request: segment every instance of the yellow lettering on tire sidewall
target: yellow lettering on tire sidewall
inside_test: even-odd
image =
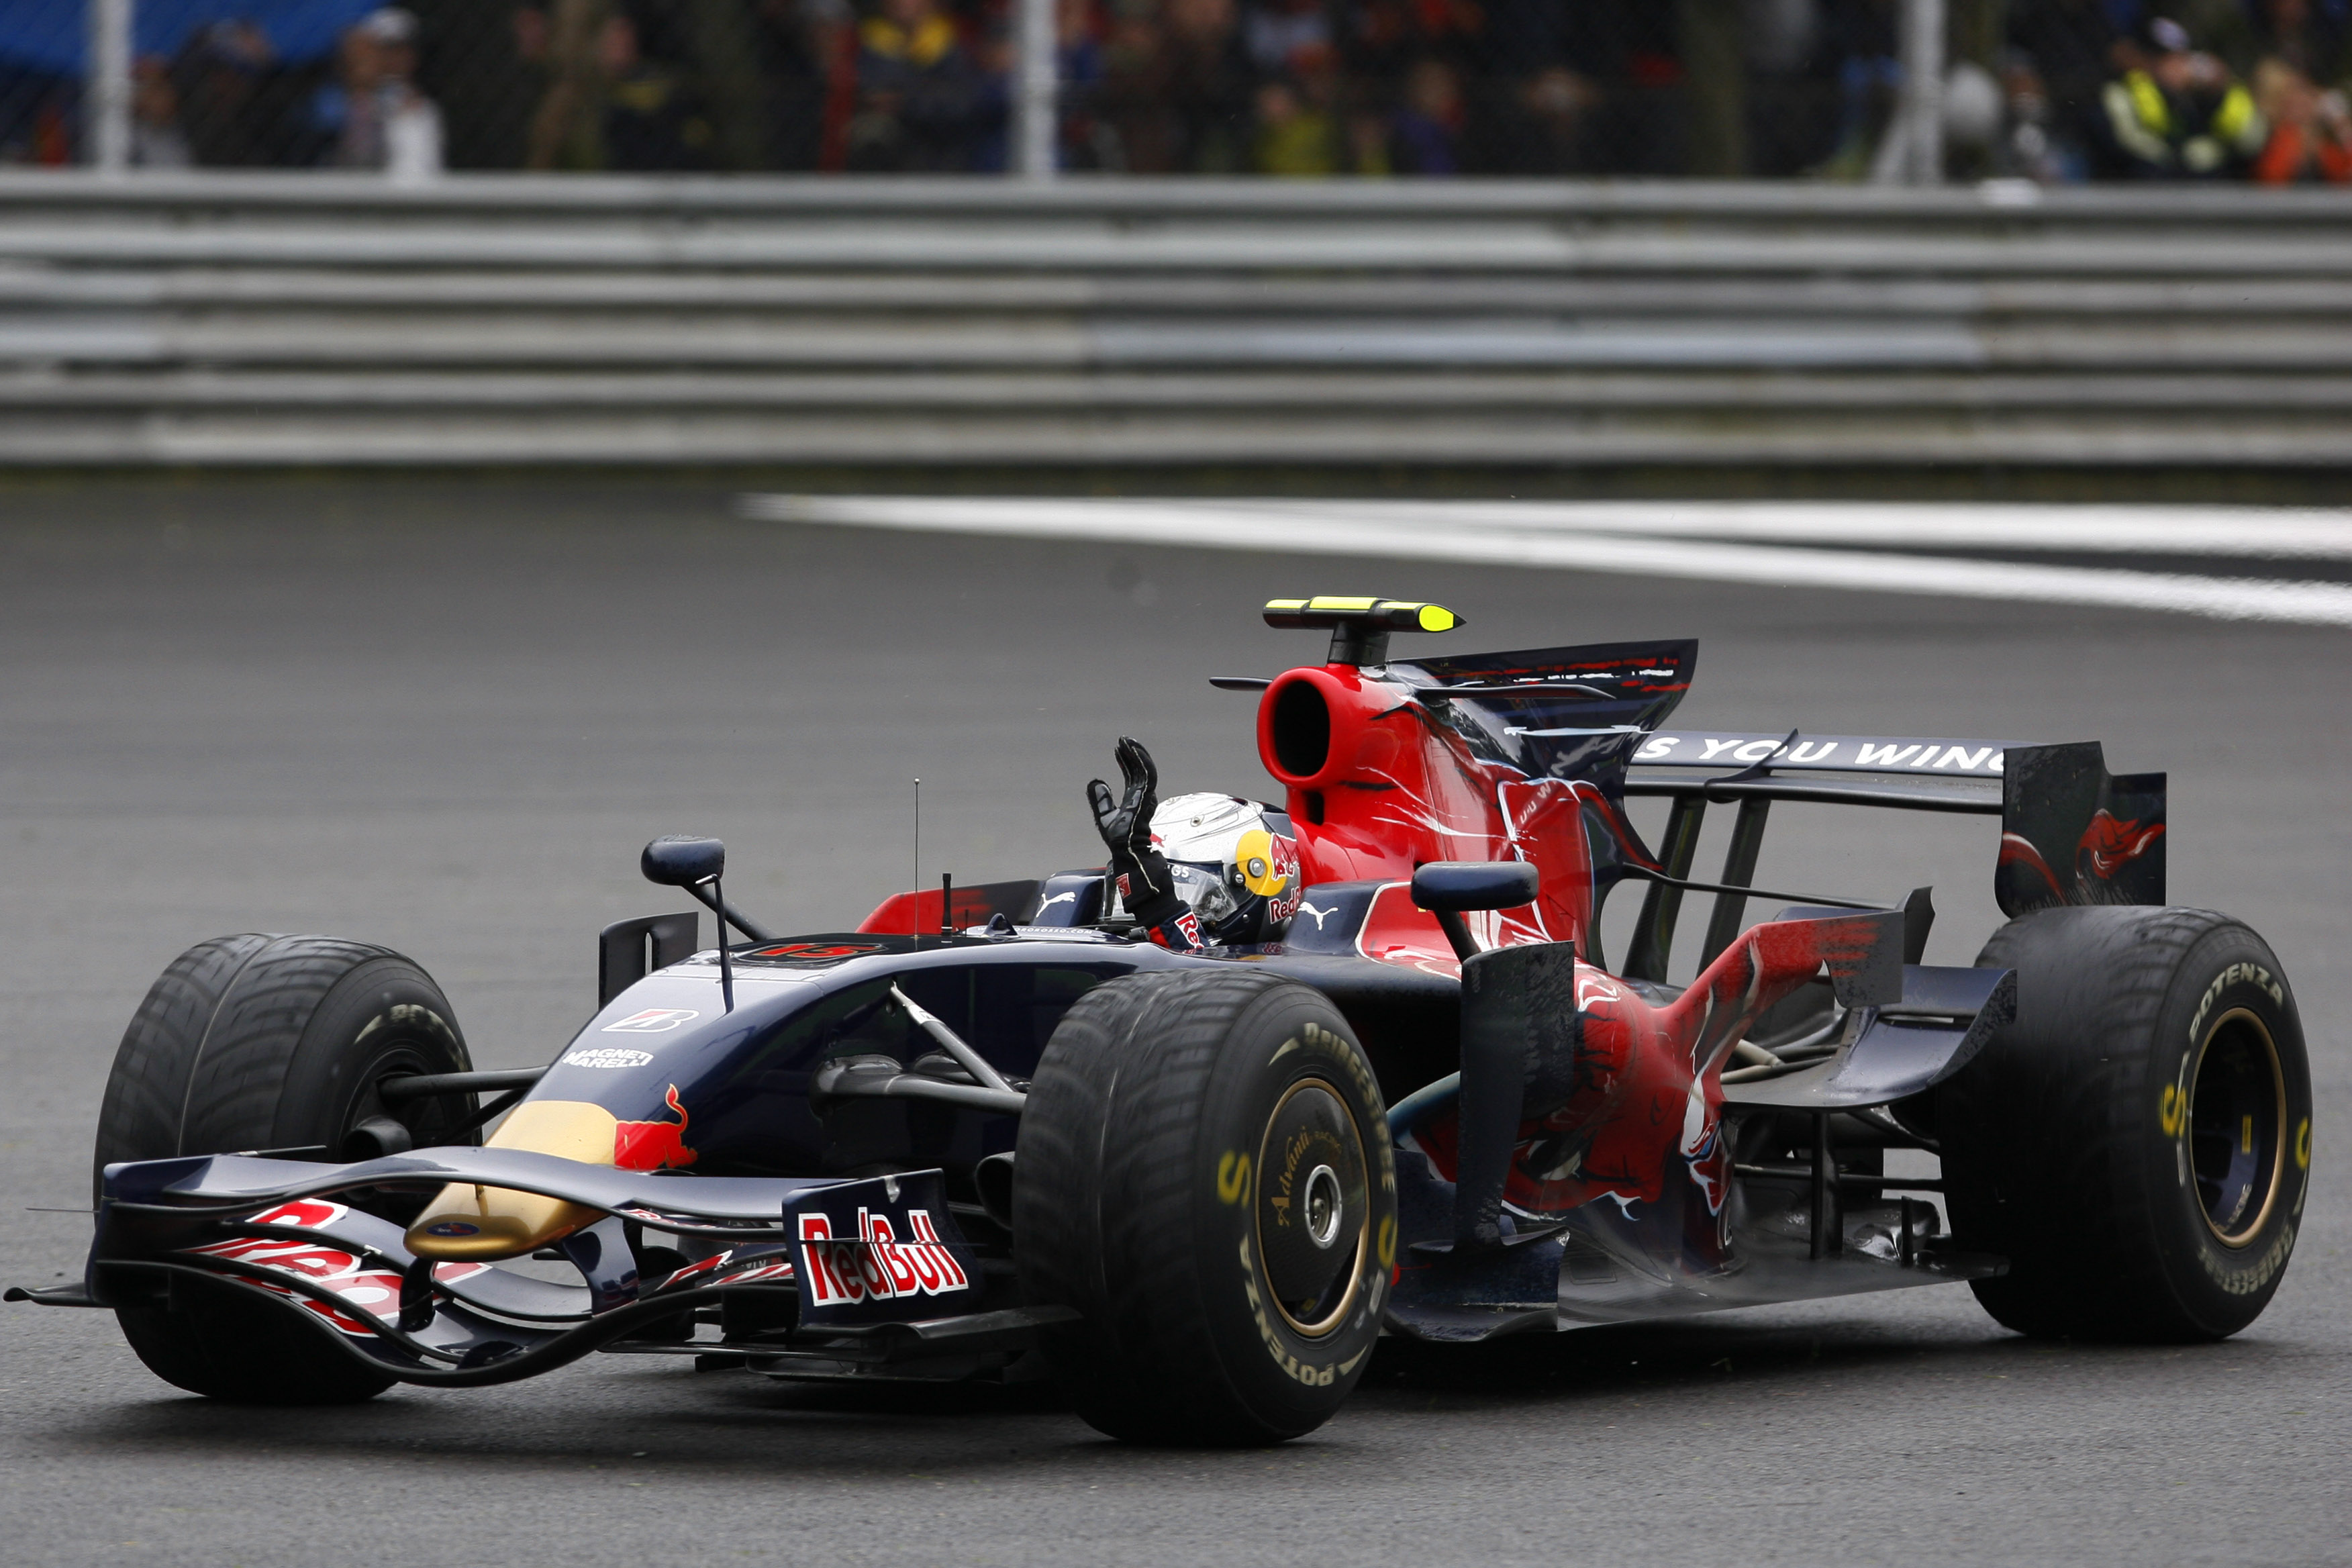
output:
[[[1220,1159],[1217,1175],[1217,1194],[1221,1202],[1229,1205],[1246,1201],[1250,1193],[1251,1156],[1244,1152],[1229,1150]]]
[[[1244,1294],[1254,1322],[1269,1354],[1284,1374],[1307,1386],[1331,1386],[1340,1370],[1335,1363],[1317,1365],[1302,1361],[1291,1352],[1265,1310],[1265,1299],[1258,1286],[1251,1240],[1245,1234],[1241,1242],[1240,1254]]]

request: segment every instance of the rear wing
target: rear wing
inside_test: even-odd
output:
[[[2001,813],[2005,755],[2012,747],[2006,742],[1931,738],[1806,737],[1793,731],[1785,735],[1682,730],[1652,733],[1636,748],[1630,762],[1633,769],[1707,770],[1722,776],[1703,781],[1667,776],[1628,782],[1626,794],[1685,797],[1698,791],[1713,801],[1778,798],[1988,815]]]
[[[2040,908],[2066,904],[2162,904],[2165,900],[2166,773],[2110,774],[2098,742],[2041,745],[1948,738],[1782,735],[1682,729],[1652,732],[1633,751],[1623,791],[1627,796],[1661,796],[1673,802],[1658,853],[1667,876],[1687,879],[1706,806],[1712,802],[1740,806],[1720,884],[1750,887],[1769,805],[1780,800],[2000,816],[2002,828],[1994,875],[1996,900],[2011,918]],[[1634,978],[1662,979],[1682,890],[1654,882],[1648,889],[1624,972]],[[1700,962],[1702,969],[1738,933],[1746,897],[1718,893]]]

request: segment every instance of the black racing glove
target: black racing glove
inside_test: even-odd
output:
[[[1087,792],[1100,833],[1108,851],[1108,874],[1129,914],[1167,945],[1179,948],[1202,946],[1196,918],[1174,889],[1165,857],[1150,842],[1150,823],[1157,807],[1157,769],[1148,751],[1139,741],[1122,736],[1115,752],[1123,776],[1124,795],[1116,798],[1102,779],[1090,780]]]

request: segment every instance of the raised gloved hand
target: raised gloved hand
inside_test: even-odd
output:
[[[1133,738],[1121,737],[1116,753],[1123,779],[1123,793],[1116,797],[1102,779],[1090,780],[1087,792],[1100,833],[1108,850],[1109,874],[1129,914],[1174,946],[1201,945],[1196,920],[1173,888],[1165,858],[1150,842],[1150,823],[1157,807],[1157,769],[1146,747]]]
[[[1103,839],[1114,857],[1150,852],[1150,824],[1157,806],[1157,769],[1146,747],[1131,737],[1121,737],[1115,752],[1123,777],[1124,795],[1116,799],[1102,779],[1089,781],[1087,794]]]

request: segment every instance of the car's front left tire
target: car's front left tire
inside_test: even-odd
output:
[[[417,964],[383,947],[323,937],[247,934],[212,939],[185,951],[153,984],[123,1037],[100,1108],[93,1180],[111,1163],[263,1149],[306,1148],[318,1160],[372,1158],[389,1142],[418,1147],[454,1142],[473,1108],[470,1095],[384,1104],[378,1086],[394,1075],[470,1071],[471,1060],[446,997]],[[183,1389],[225,1401],[268,1405],[337,1404],[369,1399],[392,1383],[247,1285],[181,1278],[156,1299],[116,1310],[127,1340],[151,1371]]]

